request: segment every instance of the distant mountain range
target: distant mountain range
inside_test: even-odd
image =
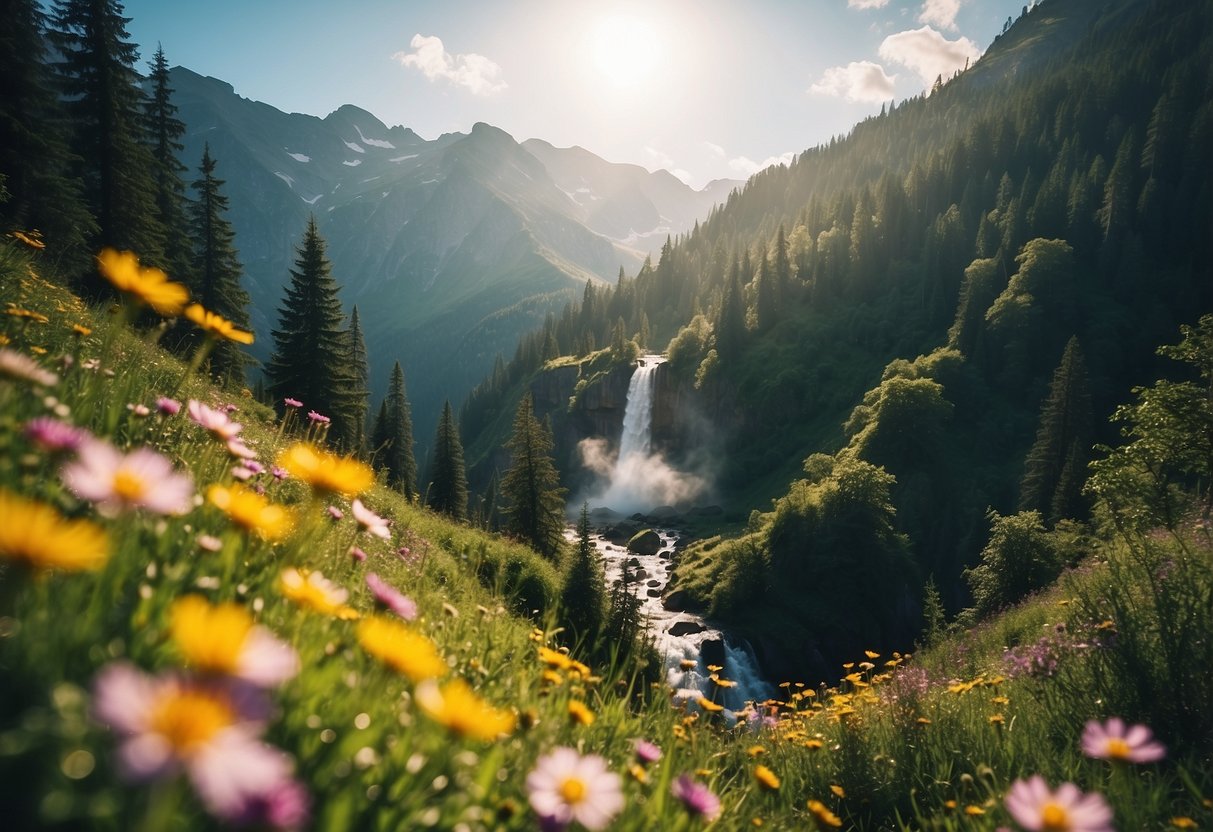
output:
[[[253,304],[254,354],[263,361],[270,353],[279,300],[309,213],[317,217],[347,309],[358,304],[370,354],[373,389],[381,394],[394,359],[405,367],[420,440],[425,443],[444,397],[457,402],[489,370],[498,352],[510,358],[519,337],[582,290],[586,281],[614,281],[621,267],[631,273],[670,236],[687,231],[741,182],[721,179],[696,192],[666,171],[651,173],[636,165],[610,163],[579,147],[563,149],[534,138],[520,144],[500,129],[478,122],[469,134],[449,133],[427,141],[406,127],[387,127],[371,113],[347,104],[326,117],[284,113],[266,104],[239,97],[230,84],[177,66],[171,75],[175,103],[187,128],[181,157],[192,179],[207,142],[232,205],[230,215]]]

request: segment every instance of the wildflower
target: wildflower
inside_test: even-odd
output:
[[[105,533],[98,525],[86,520],[69,520],[62,517],[52,506],[28,500],[0,489],[0,558],[21,563],[36,569],[94,570],[103,565],[109,554],[109,542]]]
[[[281,453],[277,462],[293,476],[306,482],[319,492],[327,494],[337,493],[350,497],[355,497],[370,488],[374,481],[374,475],[370,467],[355,459],[338,456],[302,443],[296,443]]]
[[[234,437],[226,440],[226,448],[233,457],[243,460],[254,460],[257,454],[250,448],[238,437]]]
[[[300,829],[306,825],[310,814],[310,797],[306,789],[295,779],[286,779],[274,788],[262,793],[246,797],[239,811],[227,819],[237,826],[244,827],[268,827],[278,829]]]
[[[1192,818],[1185,816],[1181,816],[1177,817],[1173,817],[1170,821],[1171,826],[1178,829],[1194,829],[1198,828],[1198,824]]]
[[[348,598],[348,592],[330,582],[319,572],[289,568],[281,572],[279,584],[282,595],[302,606],[308,607],[318,612],[344,620],[351,620],[359,617],[357,612],[344,604]]]
[[[807,749],[816,751],[821,749],[824,747],[824,743],[821,739],[812,738],[805,740],[804,745]]]
[[[767,767],[761,764],[756,766],[753,773],[755,778],[763,788],[774,791],[780,788],[781,782],[777,775]]]
[[[192,508],[194,492],[191,477],[176,472],[168,458],[146,447],[139,448],[125,455],[108,443],[93,439],[79,446],[77,460],[64,468],[62,475],[65,484],[76,496],[94,502],[102,514],[113,516],[123,511],[143,508],[155,514],[178,515],[186,513]]]
[[[447,666],[433,642],[425,636],[415,632],[402,624],[381,617],[369,617],[359,624],[357,636],[360,643],[366,651],[398,672],[416,682],[445,675]]]
[[[391,536],[387,520],[379,516],[371,510],[365,507],[361,500],[355,498],[352,504],[352,512],[355,519],[365,532],[373,536],[388,540]]]
[[[643,785],[648,785],[650,781],[650,777],[648,771],[641,765],[637,763],[629,763],[627,769],[630,776],[639,783]]]
[[[582,701],[574,699],[569,701],[567,708],[571,720],[576,723],[583,726],[590,726],[595,720],[595,715]]]
[[[738,683],[734,681],[722,679],[716,674],[711,674],[709,678],[717,686],[721,688],[729,688],[736,687]]]
[[[660,760],[662,756],[662,750],[655,744],[642,739],[636,739],[633,743],[635,756],[641,763],[650,764]]]
[[[11,305],[6,311],[8,315],[29,320],[41,324],[49,323],[49,319],[46,315],[28,309],[20,308]]]
[[[684,806],[692,815],[702,818],[709,823],[719,818],[722,807],[720,799],[705,785],[697,782],[691,776],[684,774],[678,777],[671,786],[671,792]]]
[[[215,683],[199,683],[177,675],[150,677],[128,664],[116,663],[103,668],[94,681],[94,715],[98,721],[110,727],[121,739],[117,754],[119,772],[127,781],[138,782],[163,779],[184,771],[206,809],[219,819],[235,819],[253,800],[270,795],[290,781],[291,765],[290,757],[258,740],[268,708],[253,689]]]
[[[294,408],[298,408],[302,407],[302,402],[294,398],[286,397],[283,401],[284,405]]]
[[[205,309],[199,304],[195,303],[185,307],[184,316],[209,335],[247,345],[253,343],[254,339],[253,333],[236,329],[235,325],[221,316]]]
[[[845,798],[846,796],[845,789],[840,785],[835,784],[831,784],[829,787],[832,793],[839,798]]]
[[[328,417],[316,411],[310,410],[307,415],[310,421],[317,424],[324,424],[326,425],[331,423],[331,419]]]
[[[200,549],[210,552],[219,552],[222,548],[222,542],[219,538],[205,534],[201,534],[196,538],[196,542]]]
[[[560,747],[537,760],[535,768],[527,776],[526,781],[529,803],[540,818],[563,827],[575,821],[593,832],[604,829],[623,808],[625,803],[621,789],[622,781],[618,774],[608,770],[606,760],[597,755],[582,756],[572,748]]]
[[[516,725],[516,716],[511,712],[497,709],[480,699],[462,679],[455,679],[441,688],[430,678],[418,684],[415,693],[415,701],[430,717],[456,734],[484,741],[490,741],[511,733]]]
[[[216,484],[210,487],[207,492],[207,501],[225,513],[235,523],[246,531],[255,533],[267,541],[275,541],[285,536],[290,530],[292,522],[291,516],[286,508],[271,503],[258,493],[239,484],[233,484],[230,488]]]
[[[549,666],[558,669],[568,669],[571,665],[572,660],[564,654],[542,645],[539,649],[539,657],[540,661]]]
[[[137,256],[130,252],[119,252],[107,247],[98,255],[98,262],[101,273],[111,284],[137,301],[151,306],[157,313],[166,316],[174,316],[180,313],[188,298],[188,292],[185,286],[169,281],[167,276],[161,269],[140,267]]]
[[[391,611],[402,619],[409,621],[415,620],[418,615],[418,607],[413,600],[398,591],[374,573],[368,573],[365,580],[377,604]]]
[[[1040,775],[1034,775],[1027,780],[1015,780],[1005,798],[1006,808],[1016,822],[1029,832],[1112,832],[1112,812],[1102,795],[1095,793],[1084,794],[1074,783],[1065,782],[1053,793]]]
[[[351,546],[347,553],[356,563],[362,563],[367,560],[367,556],[366,552],[357,546]]]
[[[218,439],[225,442],[235,437],[242,430],[242,425],[231,421],[226,413],[217,409],[213,409],[201,402],[191,399],[187,406],[187,411],[191,420],[213,434]]]
[[[1092,758],[1134,763],[1148,763],[1163,759],[1166,754],[1165,746],[1153,739],[1153,735],[1149,728],[1143,725],[1126,726],[1122,719],[1115,716],[1103,724],[1093,720],[1086,723],[1082,737],[1082,750],[1085,755]]]
[[[344,517],[344,512],[339,508],[332,505],[326,506],[326,512],[333,521],[341,521]]]
[[[711,701],[704,697],[700,696],[697,699],[697,704],[706,711],[713,712],[720,712],[724,710],[724,706]]]
[[[965,807],[964,811],[966,815],[973,816],[980,816],[985,814],[985,810],[981,807],[976,805],[970,804]]]
[[[170,632],[187,665],[199,670],[233,676],[263,687],[270,687],[295,676],[299,669],[299,658],[295,651],[265,628],[255,625],[251,615],[239,604],[227,603],[213,606],[199,595],[188,595],[174,602],[170,614]]]
[[[23,432],[27,439],[43,451],[50,453],[76,450],[85,442],[91,439],[91,435],[85,430],[50,417],[37,417],[26,423]]]
[[[71,327],[73,334],[81,338],[87,337],[92,334],[92,329],[77,323],[73,323]]]
[[[873,660],[879,658],[881,654],[870,650],[865,650],[864,652],[866,657]]]
[[[817,800],[810,799],[807,803],[807,807],[819,825],[836,828],[842,827],[842,820],[835,814],[823,803]]]
[[[278,481],[283,481],[289,476],[288,472],[284,469],[275,465],[276,466],[271,466],[270,471],[271,475]]]
[[[1003,714],[998,713],[991,715],[987,718],[988,722],[992,725],[1001,725],[1005,724],[1005,718]]]
[[[59,380],[59,376],[42,368],[37,362],[22,353],[6,348],[0,348],[0,376],[13,380],[27,382],[37,386],[48,387],[56,385]]]
[[[680,661],[680,668],[683,670],[692,670],[696,668],[698,663],[692,659],[684,659]]]
[[[766,753],[766,749],[760,745],[754,745],[746,749],[747,756],[756,757]]]

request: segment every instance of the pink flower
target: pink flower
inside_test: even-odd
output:
[[[371,535],[385,540],[390,539],[391,535],[388,525],[388,521],[364,506],[360,499],[355,499],[352,504],[352,512],[355,519],[364,530]]]
[[[194,493],[192,479],[187,475],[176,472],[168,458],[144,446],[124,455],[108,443],[92,439],[79,446],[77,460],[63,468],[62,476],[67,487],[78,497],[94,502],[102,514],[113,516],[123,511],[142,508],[160,515],[182,515],[192,509]]]
[[[100,670],[94,682],[94,717],[120,737],[117,758],[119,773],[127,781],[140,782],[163,779],[184,772],[207,810],[220,820],[235,819],[252,800],[278,792],[290,779],[292,765],[289,756],[259,740],[269,710],[266,701],[254,688],[219,682],[200,682],[174,673],[152,677],[125,663],[114,663]]]
[[[302,402],[294,398],[286,397],[283,401],[284,405],[294,408],[298,408],[302,407]]]
[[[1138,724],[1126,729],[1124,721],[1117,717],[1113,717],[1103,724],[1093,720],[1086,723],[1081,741],[1083,754],[1092,758],[1135,763],[1145,763],[1159,761],[1167,755],[1165,746],[1153,739],[1153,734],[1147,726]]]
[[[228,404],[221,405],[219,409],[226,414],[230,414],[237,411],[239,409],[236,405],[231,403],[226,403]]]
[[[22,353],[6,348],[0,348],[0,377],[7,378],[18,381],[25,381],[37,386],[47,387],[56,385],[59,380],[58,375],[42,368],[36,361]]]
[[[136,417],[144,418],[150,415],[151,411],[147,406],[140,403],[141,404],[128,404],[127,409],[131,411]]]
[[[171,398],[165,397],[159,397],[156,403],[156,408],[162,415],[169,416],[177,415],[180,411],[181,407],[181,403]]]
[[[296,780],[290,779],[285,781],[277,788],[269,792],[252,796],[247,800],[236,815],[227,819],[239,826],[269,827],[277,829],[292,830],[304,827],[308,820],[310,812],[310,796],[304,787]]]
[[[81,444],[93,438],[86,430],[49,417],[36,417],[25,424],[24,431],[25,437],[42,450],[50,453],[77,450]]]
[[[697,782],[689,775],[683,773],[671,786],[671,792],[673,796],[680,800],[689,812],[693,815],[701,817],[706,821],[712,822],[720,815],[722,806],[718,797],[705,785]]]
[[[606,760],[597,755],[582,756],[573,748],[559,747],[537,760],[535,769],[527,775],[526,784],[530,804],[539,817],[555,824],[566,825],[575,821],[591,831],[604,829],[623,808],[625,803],[621,788],[622,784],[619,775],[608,770]]]
[[[410,598],[401,593],[374,573],[367,573],[366,582],[377,604],[389,610],[405,620],[410,621],[415,620],[418,615],[418,608],[416,603]]]
[[[1112,823],[1113,812],[1100,793],[1085,794],[1073,783],[1065,782],[1053,793],[1040,775],[1034,775],[1027,780],[1015,780],[1005,797],[1005,805],[1014,820],[1028,832],[1115,832]]]
[[[201,534],[196,538],[196,542],[200,549],[210,552],[217,552],[221,550],[223,545],[221,539],[207,534]]]
[[[351,546],[348,552],[349,556],[357,563],[362,563],[367,560],[367,553],[357,546]]]
[[[340,508],[330,505],[325,508],[332,521],[339,521],[344,518],[344,513]]]
[[[265,472],[265,466],[256,460],[251,458],[248,458],[242,464],[243,466],[254,474],[260,474]]]
[[[286,480],[290,474],[284,469],[277,466],[272,466],[270,470],[273,477],[278,481]]]
[[[257,453],[251,449],[238,437],[234,437],[226,440],[226,446],[229,452],[232,456],[240,459],[249,460],[254,459]]]
[[[246,481],[254,476],[254,472],[247,468],[242,466],[236,466],[231,469],[232,476],[238,480],[242,481]]]
[[[633,741],[636,758],[642,763],[648,765],[661,759],[662,753],[661,749],[655,744],[642,739],[637,739]]]
[[[196,400],[190,399],[187,408],[190,419],[213,434],[217,438],[224,441],[232,439],[241,431],[242,425],[231,421],[226,413],[221,410],[214,409]]]
[[[313,423],[328,424],[332,421],[330,418],[319,413],[313,410],[308,412],[308,417]]]

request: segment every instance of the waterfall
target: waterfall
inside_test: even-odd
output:
[[[621,464],[630,458],[636,456],[647,457],[651,451],[651,437],[653,398],[657,367],[666,360],[660,356],[645,356],[640,359],[629,383],[618,459]]]

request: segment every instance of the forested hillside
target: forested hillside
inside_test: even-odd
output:
[[[1052,1],[1039,4],[1014,24],[973,68],[856,126],[851,134],[759,174],[694,231],[670,242],[656,262],[607,291],[588,285],[583,299],[521,343],[513,360],[484,382],[465,404],[463,423],[470,444],[500,423],[499,410],[556,354],[584,355],[623,336],[666,350],[687,412],[707,417],[720,436],[719,495],[734,510],[760,509],[785,489],[806,456],[809,477],[779,503],[814,485],[844,488],[854,473],[876,502],[887,491],[888,511],[844,526],[830,549],[837,565],[812,579],[841,606],[865,598],[864,587],[841,592],[833,581],[844,571],[875,574],[860,540],[877,533],[901,567],[880,572],[888,585],[865,593],[879,599],[872,637],[903,645],[917,631],[922,586],[931,576],[952,612],[971,603],[963,571],[985,547],[992,522],[986,511],[1038,510],[1047,526],[1088,516],[1082,488],[1093,443],[1116,439],[1106,420],[1131,388],[1164,371],[1153,349],[1211,307],[1210,253],[1213,44],[1209,6],[1173,0],[1124,0],[1114,3]],[[718,614],[736,613],[788,575],[777,549],[799,562],[823,557],[805,548],[817,531],[802,527],[779,545],[766,517],[753,517],[750,532],[763,535],[750,565],[730,566],[738,550],[714,559],[715,569],[748,576],[744,595],[714,606]],[[803,600],[789,601],[787,619],[813,625]]]

